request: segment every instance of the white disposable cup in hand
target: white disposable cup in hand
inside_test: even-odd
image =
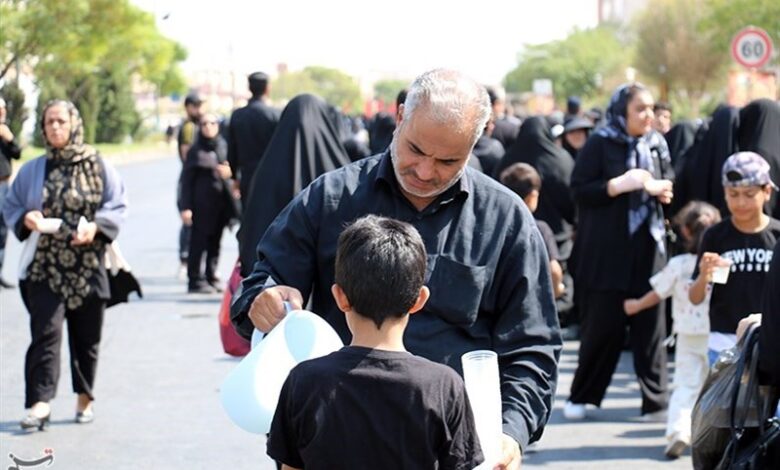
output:
[[[62,223],[63,222],[61,218],[41,218],[36,221],[38,231],[45,234],[51,234],[55,233],[59,230]]]
[[[501,449],[502,425],[500,385],[497,355],[494,351],[484,350],[479,350],[466,353],[461,358],[467,395],[472,408],[477,432],[484,457],[484,464],[476,468],[492,468],[501,459]]]
[[[712,278],[712,282],[718,284],[726,284],[728,280],[731,267],[731,262],[727,260],[721,260],[721,264],[713,268]]]

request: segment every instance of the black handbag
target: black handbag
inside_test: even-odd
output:
[[[776,390],[772,387],[758,385],[758,327],[751,327],[739,344],[739,353],[735,359],[713,373],[708,378],[693,410],[692,429],[692,451],[694,469],[714,469],[718,470],[771,468],[766,460],[768,447],[780,436],[780,424],[777,419],[772,417],[777,401]]]

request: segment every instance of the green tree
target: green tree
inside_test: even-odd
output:
[[[732,38],[739,30],[750,25],[760,27],[766,30],[775,43],[775,48],[780,48],[780,2],[769,0],[708,0],[708,8],[700,25],[701,30],[706,31],[713,42],[716,53],[726,56],[730,61],[730,46]],[[774,64],[778,64],[778,56],[777,55],[771,60]]]
[[[116,73],[104,72],[99,78],[98,89],[99,105],[97,119],[99,125],[96,130],[96,143],[120,143],[135,130],[140,120],[140,116],[136,109],[129,83]]]
[[[56,0],[0,0],[0,78],[8,72],[14,64],[24,63],[32,68],[39,86],[52,96],[73,101],[80,110],[85,126],[85,141],[94,142],[97,136],[100,140],[120,141],[128,131],[128,121],[131,129],[137,127],[137,114],[128,99],[132,83],[137,79],[154,84],[159,95],[185,91],[186,87],[179,65],[186,57],[186,51],[181,45],[161,35],[156,26],[154,16],[132,5],[129,0],[70,0],[63,2]],[[108,86],[105,77],[112,77]],[[97,117],[114,116],[107,120]],[[104,105],[109,107],[101,112]]]
[[[7,124],[14,136],[19,136],[24,122],[28,116],[27,110],[24,107],[25,96],[23,90],[18,86],[18,82],[14,81],[8,81],[0,90],[0,94],[6,102],[7,119]]]
[[[398,79],[389,79],[385,80],[379,80],[374,85],[374,90],[375,98],[381,99],[386,104],[394,103],[398,94],[401,90],[406,88],[410,85],[411,81]]]
[[[345,112],[353,111],[362,109],[362,101],[359,87],[356,81],[350,76],[336,69],[319,66],[309,66],[298,72],[290,72],[282,74],[274,81],[274,85],[271,89],[271,95],[273,99],[291,99],[300,93],[311,93],[321,97],[330,104],[341,107]]]
[[[576,28],[566,39],[535,45],[529,45],[520,53],[517,67],[508,73],[502,82],[508,92],[516,92],[531,91],[534,79],[552,79],[555,96],[560,100],[570,95],[578,95],[586,99],[591,99],[603,96],[605,83],[610,82],[610,78],[621,74],[630,61],[630,48],[619,38],[617,28],[606,25],[595,28],[581,30]]]
[[[707,91],[722,77],[726,56],[718,51],[719,44],[713,40],[713,33],[699,26],[707,14],[707,3],[703,0],[658,0],[638,16],[636,24],[637,45],[635,62],[638,70],[660,86],[661,99],[669,100],[671,96],[690,103],[690,113],[696,117],[699,113],[699,103]]]

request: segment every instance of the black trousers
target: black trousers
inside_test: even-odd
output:
[[[216,274],[219,260],[221,239],[224,228],[224,225],[217,230],[205,230],[196,220],[192,226],[188,262],[188,276],[190,288],[204,281],[212,281],[216,279]],[[202,268],[204,254],[206,255],[205,272],[205,277]]]
[[[22,286],[24,301],[30,315],[30,328],[32,340],[26,355],[25,366],[25,408],[29,408],[37,402],[48,402],[55,397],[60,373],[60,358],[63,324],[67,318],[70,353],[70,363],[73,392],[87,394],[94,401],[93,392],[106,300],[92,296],[77,310],[67,310],[64,301],[43,283],[31,282],[24,282]]]
[[[623,312],[623,301],[630,296],[626,293],[614,291],[583,291],[581,295],[580,312],[581,316],[579,362],[573,381],[569,400],[574,403],[600,405],[617,365],[625,339],[627,324],[629,329],[629,341],[633,356],[634,367],[640,386],[642,398],[641,414],[645,414],[666,409],[668,404],[668,381],[666,365],[666,350],[663,344],[665,325],[663,303],[630,317]]]

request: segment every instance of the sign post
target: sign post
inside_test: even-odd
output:
[[[735,61],[746,68],[753,69],[761,68],[768,62],[771,57],[773,49],[773,44],[771,38],[763,29],[750,26],[739,31],[734,37],[731,44],[731,54]]]

